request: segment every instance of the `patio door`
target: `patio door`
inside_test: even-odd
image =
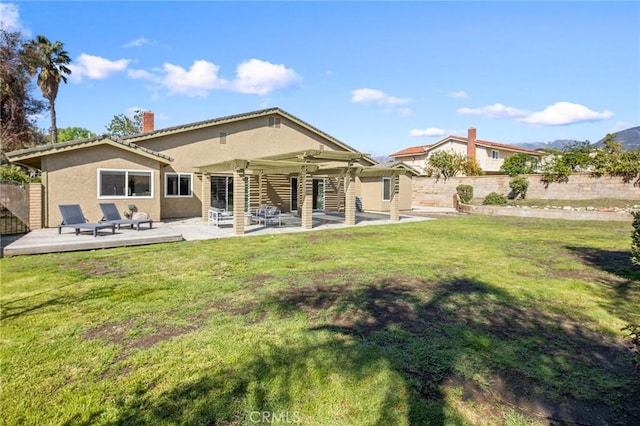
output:
[[[313,201],[312,210],[324,210],[325,200],[325,184],[324,179],[313,179]]]
[[[325,202],[325,183],[324,179],[312,179],[312,210],[324,210]],[[291,211],[293,212],[298,210],[298,177],[291,177],[291,200],[290,198],[291,206]]]
[[[228,211],[233,211],[233,195],[234,191],[233,186],[233,176],[211,176],[211,206],[214,207],[224,209]],[[245,176],[245,211],[249,211],[249,181],[248,176]]]
[[[293,212],[297,212],[298,208],[297,204],[298,200],[298,177],[291,177],[290,192],[290,211]]]

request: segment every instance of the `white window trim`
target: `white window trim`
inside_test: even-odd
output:
[[[382,201],[387,202],[391,201],[392,187],[391,188],[392,182],[392,181],[390,177],[383,177],[382,180]],[[385,189],[385,181],[388,181],[389,183],[389,198],[387,199],[385,199],[385,192],[384,187]]]
[[[97,199],[150,199],[154,197],[154,171],[152,170],[121,169],[117,169],[97,168]],[[115,195],[106,196],[100,195],[101,185],[101,172],[125,172],[125,193],[127,193],[128,187],[128,173],[150,173],[150,195],[139,195],[134,196],[122,195]]]
[[[193,198],[194,194],[193,187],[193,173],[186,173],[170,172],[165,173],[164,186],[164,198]],[[190,195],[170,195],[167,193],[168,189],[168,176],[177,176],[179,181],[181,176],[188,176],[190,180]]]
[[[495,160],[499,160],[500,159],[500,155],[498,150],[491,150],[491,159]],[[495,152],[495,157],[494,155]]]

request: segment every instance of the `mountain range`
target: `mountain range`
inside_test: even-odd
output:
[[[616,141],[622,143],[624,150],[634,150],[640,148],[640,125],[617,132],[616,137]],[[550,142],[537,142],[514,144],[523,148],[533,150],[542,148],[561,149],[567,144],[577,142],[584,142],[570,139],[558,139]],[[596,142],[591,145],[598,147],[602,146],[604,140],[606,135]]]

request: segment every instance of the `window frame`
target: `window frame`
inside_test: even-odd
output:
[[[154,196],[154,170],[127,169],[97,168],[97,199],[152,199]],[[124,195],[101,195],[102,183],[102,172],[115,172],[124,173]],[[127,195],[129,191],[129,173],[138,173],[149,174],[149,195]]]
[[[391,188],[392,182],[392,181],[391,177],[382,177],[382,201],[387,202],[391,201],[392,187]],[[385,198],[385,192],[388,192],[388,198]],[[388,184],[388,190],[386,187]]]
[[[193,187],[193,173],[170,172],[166,172],[164,182],[164,198],[193,198],[194,194]],[[168,180],[170,176],[177,176],[178,180],[178,192],[180,192],[180,181],[181,177],[189,177],[189,195],[182,195],[180,194],[176,195],[168,194],[169,185],[168,184]]]
[[[500,155],[498,150],[491,149],[491,159],[494,160],[498,160],[500,159]],[[494,154],[495,152],[495,156]]]

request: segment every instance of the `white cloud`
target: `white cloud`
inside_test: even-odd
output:
[[[446,133],[444,129],[434,128],[428,128],[424,129],[414,129],[409,132],[410,136],[417,137],[433,137],[442,136]]]
[[[400,98],[388,95],[380,90],[365,88],[353,90],[352,93],[351,103],[360,103],[367,104],[371,103],[394,106],[408,103],[412,100],[408,98]]]
[[[283,65],[278,65],[256,59],[252,59],[237,65],[235,80],[229,81],[217,75],[221,67],[213,63],[203,60],[196,60],[188,70],[176,65],[165,63],[162,72],[166,73],[161,79],[162,84],[169,90],[169,94],[182,94],[188,96],[206,97],[209,91],[216,90],[226,90],[248,94],[266,95],[272,91],[291,88],[297,84],[301,78],[294,70],[287,68]],[[154,74],[137,71],[130,76],[134,78],[145,78],[152,81],[157,78]]]
[[[491,118],[511,118],[524,117],[528,115],[526,111],[517,109],[512,107],[505,106],[497,102],[496,104],[473,109],[469,108],[461,108],[457,109],[457,113],[463,115],[472,115],[483,116]]]
[[[73,82],[80,82],[84,76],[91,79],[103,79],[114,73],[120,72],[125,70],[131,61],[126,59],[122,59],[113,61],[97,56],[90,55],[82,53],[73,63],[68,65],[68,68],[71,69],[72,73],[70,77]]]
[[[450,93],[448,95],[453,98],[460,99],[466,99],[469,97],[467,93],[464,91],[456,91],[452,92],[448,92]]]
[[[236,69],[236,77],[232,84],[232,89],[241,93],[264,95],[276,90],[287,89],[297,85],[301,78],[294,70],[286,68],[283,64],[273,64],[269,62],[256,59],[251,59],[238,65]]]
[[[229,84],[227,81],[218,77],[219,66],[203,60],[196,60],[192,65],[188,71],[183,68],[169,63],[163,64],[163,69],[166,74],[162,80],[162,84],[169,89],[169,94],[182,94],[189,96],[206,97],[210,90],[227,88]]]
[[[402,107],[404,108],[400,108],[397,110],[398,114],[402,115],[403,116],[408,116],[414,113],[412,109],[407,107]]]
[[[610,111],[598,112],[593,111],[582,105],[569,102],[558,102],[545,108],[543,111],[535,112],[520,120],[525,123],[549,126],[567,125],[584,122],[599,121],[613,117],[614,114]]]
[[[149,45],[153,43],[145,37],[140,37],[138,38],[133,40],[122,45],[123,48],[126,48],[141,47],[145,45]]]
[[[140,79],[158,82],[159,78],[158,76],[151,73],[145,70],[132,69],[128,69],[130,70],[127,70],[127,75],[129,78],[136,79]]]
[[[15,31],[20,32],[23,36],[30,37],[31,35],[31,31],[25,27],[20,19],[19,12],[19,8],[16,4],[12,3],[0,3],[0,27],[6,30],[11,32]]]

